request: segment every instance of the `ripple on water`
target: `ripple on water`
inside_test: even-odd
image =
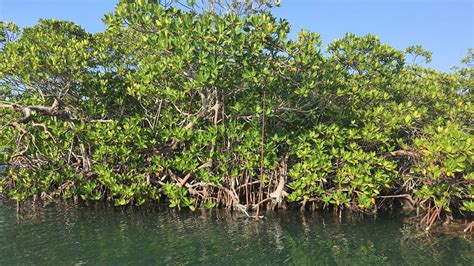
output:
[[[380,215],[375,218],[369,216],[347,215],[340,218],[331,214],[290,212],[267,213],[263,220],[257,221],[224,211],[179,212],[154,208],[108,207],[100,204],[78,205],[73,204],[27,205],[17,216],[14,203],[0,203],[0,265],[21,264],[136,264],[265,264],[352,264],[366,265],[371,264],[446,264],[473,265],[472,240],[438,234],[414,238],[419,229],[403,222],[400,216]]]

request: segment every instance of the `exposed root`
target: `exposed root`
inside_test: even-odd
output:
[[[473,221],[469,223],[467,227],[463,230],[464,233],[471,232],[472,232],[472,231],[474,227],[474,221]]]
[[[434,206],[431,209],[431,202],[429,207],[427,213],[421,222],[425,221],[427,226],[424,230],[429,231],[435,222],[440,216],[444,202],[446,195],[442,198],[442,199],[439,206],[438,207]]]

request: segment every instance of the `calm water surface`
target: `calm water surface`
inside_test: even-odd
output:
[[[472,239],[436,234],[427,235],[415,226],[404,223],[400,216],[392,215],[367,216],[349,215],[340,219],[332,214],[288,212],[266,213],[263,220],[257,221],[223,211],[189,213],[158,210],[153,207],[135,208],[106,207],[93,204],[89,206],[68,204],[51,204],[47,206],[26,206],[22,213],[17,216],[13,202],[0,202],[0,265],[25,264],[72,265],[89,264],[120,265],[124,264],[145,265],[153,264],[258,265],[425,265],[474,265]]]

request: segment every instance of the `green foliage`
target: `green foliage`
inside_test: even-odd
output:
[[[85,200],[108,200],[120,205],[164,201],[171,207],[182,208],[253,205],[269,197],[277,203],[288,194],[287,200],[304,203],[311,200],[324,206],[376,210],[379,197],[408,193],[421,205],[431,202],[449,212],[457,210],[472,214],[473,189],[472,160],[472,68],[469,57],[465,61],[467,66],[449,74],[406,62],[405,53],[383,43],[374,35],[360,36],[348,34],[330,44],[325,54],[318,34],[302,30],[294,41],[288,39],[290,24],[284,20],[279,20],[263,9],[253,12],[198,12],[182,10],[173,5],[166,8],[151,1],[121,1],[114,12],[105,15],[106,31],[94,34],[88,33],[74,23],[54,20],[41,20],[37,25],[20,30],[12,24],[1,23],[0,78],[0,147],[10,151],[1,158],[9,163],[8,174],[0,181],[1,193],[21,201],[32,196],[79,197]],[[406,50],[410,55],[423,56],[428,63],[431,54],[417,45]],[[267,5],[266,1],[248,2]]]
[[[445,127],[429,128],[425,129],[425,134],[429,137],[423,137],[415,139],[414,143],[417,150],[424,155],[414,166],[411,173],[407,176],[408,180],[415,182],[417,185],[414,192],[420,200],[433,200],[438,206],[442,205],[445,211],[451,212],[451,206],[455,206],[462,202],[463,210],[472,211],[473,188],[474,172],[474,139],[471,134],[465,132],[457,125],[449,123]]]
[[[3,44],[9,41],[13,41],[20,30],[19,27],[11,22],[8,22],[0,21],[0,47],[3,47]]]
[[[288,199],[294,201],[316,199],[322,202],[325,206],[330,204],[350,206],[362,208],[373,208],[375,203],[375,197],[388,190],[397,177],[396,164],[382,156],[377,156],[376,151],[370,151],[370,145],[361,136],[368,133],[355,128],[344,129],[334,125],[329,126],[319,125],[306,134],[299,137],[297,142],[293,147],[298,163],[294,164],[289,173],[293,180],[290,184],[292,192]]]
[[[421,45],[414,45],[406,48],[405,52],[413,57],[412,60],[413,64],[416,64],[417,62],[417,58],[420,57],[424,58],[424,62],[426,63],[430,63],[431,62],[432,52],[424,50]]]

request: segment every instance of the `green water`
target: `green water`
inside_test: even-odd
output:
[[[137,208],[127,208],[105,207],[100,205],[82,206],[61,203],[44,206],[26,206],[18,216],[13,203],[0,201],[0,265],[25,264],[72,265],[86,264],[115,265],[129,264],[138,265],[160,264],[251,265],[386,265],[474,265],[472,240],[440,234],[427,235],[415,226],[404,223],[400,217],[395,215],[362,216],[358,215],[348,215],[341,218],[331,214],[290,212],[266,213],[263,220],[257,221],[223,211],[189,213],[159,210],[153,207]]]

